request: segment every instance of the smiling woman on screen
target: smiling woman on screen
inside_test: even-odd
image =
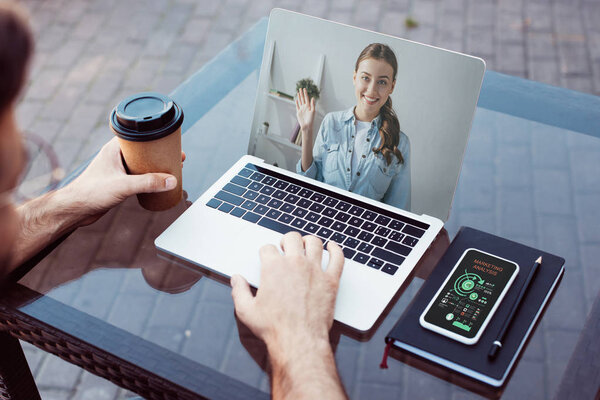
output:
[[[411,186],[410,169],[410,146],[408,138],[400,129],[399,121],[392,107],[391,95],[395,87],[398,65],[395,55],[389,46],[374,42],[362,50],[356,62],[353,78],[357,105],[347,110],[328,113],[321,124],[313,148],[313,125],[315,114],[315,99],[309,97],[305,89],[299,91],[296,100],[297,119],[302,133],[302,154],[297,166],[298,173],[350,191],[410,211]]]

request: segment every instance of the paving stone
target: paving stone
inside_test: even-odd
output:
[[[586,312],[586,316],[594,301],[600,293],[600,265],[597,260],[600,259],[600,243],[593,243],[591,244],[582,244],[580,250],[581,258],[581,262],[583,269],[584,286],[586,297],[588,301]]]
[[[534,170],[534,182],[533,189],[534,199],[536,206],[536,213],[571,216],[573,215],[572,187],[570,183],[570,177],[568,171],[557,169],[549,169],[546,168]]]
[[[571,165],[571,176],[573,188],[576,192],[589,193],[598,193],[600,190],[600,152],[594,149],[573,148],[569,150],[569,154]]]
[[[496,71],[518,76],[525,77],[525,67],[524,56],[525,52],[524,45],[521,44],[505,43],[500,42],[497,48],[496,57]]]
[[[553,29],[552,18],[553,20],[551,7],[548,7],[548,3],[537,3],[528,1],[525,5],[524,17],[526,21],[528,21],[527,27],[528,31],[539,32],[537,31],[545,32],[549,32]]]
[[[548,398],[544,392],[545,391],[540,389],[546,387],[546,378],[544,368],[544,364],[541,360],[536,362],[525,360],[521,360],[516,366],[510,381],[503,394],[506,398],[537,399],[542,400]]]
[[[567,75],[589,75],[591,72],[588,59],[588,53],[584,43],[560,41],[558,43],[558,50],[561,73]]]
[[[471,1],[468,8],[467,13],[467,24],[469,28],[473,27],[489,29],[494,26],[496,14],[495,4],[491,2],[481,1]]]
[[[566,261],[565,265],[566,269],[562,281],[557,289],[552,302],[547,309],[544,318],[544,327],[547,327],[550,331],[555,330],[568,331],[578,335],[586,320],[587,312],[585,305],[580,303],[576,306],[573,305],[573,293],[584,293],[583,277],[579,266],[574,264],[573,260],[565,257]],[[547,353],[556,343],[546,336]],[[550,252],[564,257],[562,253],[553,249],[548,249]],[[557,361],[558,357],[552,360],[552,354],[548,357],[553,361]],[[562,358],[565,364],[568,358]],[[565,347],[571,344],[565,343]]]
[[[381,14],[382,6],[381,1],[375,0],[358,0],[357,6],[357,10],[361,11],[354,13],[353,23],[357,26],[363,28],[371,30],[377,31]]]
[[[563,331],[557,330],[553,330],[548,332],[546,336],[547,344],[546,351],[548,355],[548,361],[546,364],[546,369],[547,379],[545,383],[548,398],[553,398],[561,381],[571,355],[576,345],[579,334],[578,332]]]
[[[84,371],[81,376],[80,382],[73,397],[73,400],[113,400],[116,396],[119,389],[116,385],[106,380],[96,376],[86,371]]]
[[[380,32],[384,33],[399,37],[404,36],[405,32],[405,28],[404,23],[406,18],[406,14],[401,12],[387,12],[383,17],[380,26]]]
[[[559,81],[560,83],[560,75],[557,63],[552,59],[540,59],[528,58],[527,64],[528,78],[532,80],[556,86]]]
[[[76,366],[53,355],[48,355],[44,361],[35,377],[36,383],[40,390],[47,389],[57,389],[67,391],[71,391],[77,382],[82,371],[81,369]]]
[[[42,350],[27,342],[19,340],[22,348],[32,375],[36,375],[40,367],[48,353]]]
[[[589,193],[585,194],[575,194],[574,206],[576,215],[582,216],[576,220],[579,234],[579,241],[582,243],[600,243],[600,225],[599,227],[600,217],[600,193]]]

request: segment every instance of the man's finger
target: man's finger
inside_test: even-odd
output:
[[[244,323],[247,317],[248,312],[254,301],[254,297],[251,292],[249,285],[245,279],[240,275],[235,274],[231,277],[230,281],[232,288],[231,294],[233,299],[235,309],[238,316]]]
[[[121,183],[126,186],[123,191],[129,195],[140,193],[150,193],[161,192],[174,189],[177,184],[177,179],[172,175],[164,173],[146,173],[148,174],[134,175],[127,175],[122,178]]]
[[[323,254],[323,243],[317,236],[308,235],[303,237],[305,252],[308,259],[313,262],[317,262],[320,268]]]
[[[327,249],[329,253],[329,262],[325,273],[332,275],[336,280],[340,279],[345,259],[343,252],[339,245],[333,241],[329,241],[327,245]]]
[[[301,236],[298,232],[292,231],[294,232],[289,232],[282,237],[280,245],[285,254],[290,255],[303,255],[305,251],[304,248],[304,243]]]

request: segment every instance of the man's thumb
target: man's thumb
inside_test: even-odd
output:
[[[174,189],[177,185],[177,179],[172,175],[164,173],[147,173],[140,175],[127,175],[126,179],[127,189],[130,194],[161,192]]]

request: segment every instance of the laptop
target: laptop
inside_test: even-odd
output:
[[[283,234],[292,231],[318,236],[325,243],[335,240],[344,250],[345,262],[335,308],[335,320],[361,332],[370,330],[436,237],[449,215],[486,65],[481,59],[285,10],[276,9],[271,11],[247,152],[154,241],[158,249],[225,278],[240,273],[254,287],[260,287],[259,247],[269,243],[278,246]],[[295,103],[284,94],[294,94],[296,81],[309,77],[320,90],[315,121],[315,133],[328,113],[351,108],[356,102],[352,79],[356,57],[369,43],[383,43],[392,48],[398,60],[398,70],[394,92],[390,95],[403,132],[410,142],[410,201],[404,208],[352,192],[346,187],[336,186],[295,172],[302,149],[296,138]],[[329,258],[324,251],[324,266]]]

